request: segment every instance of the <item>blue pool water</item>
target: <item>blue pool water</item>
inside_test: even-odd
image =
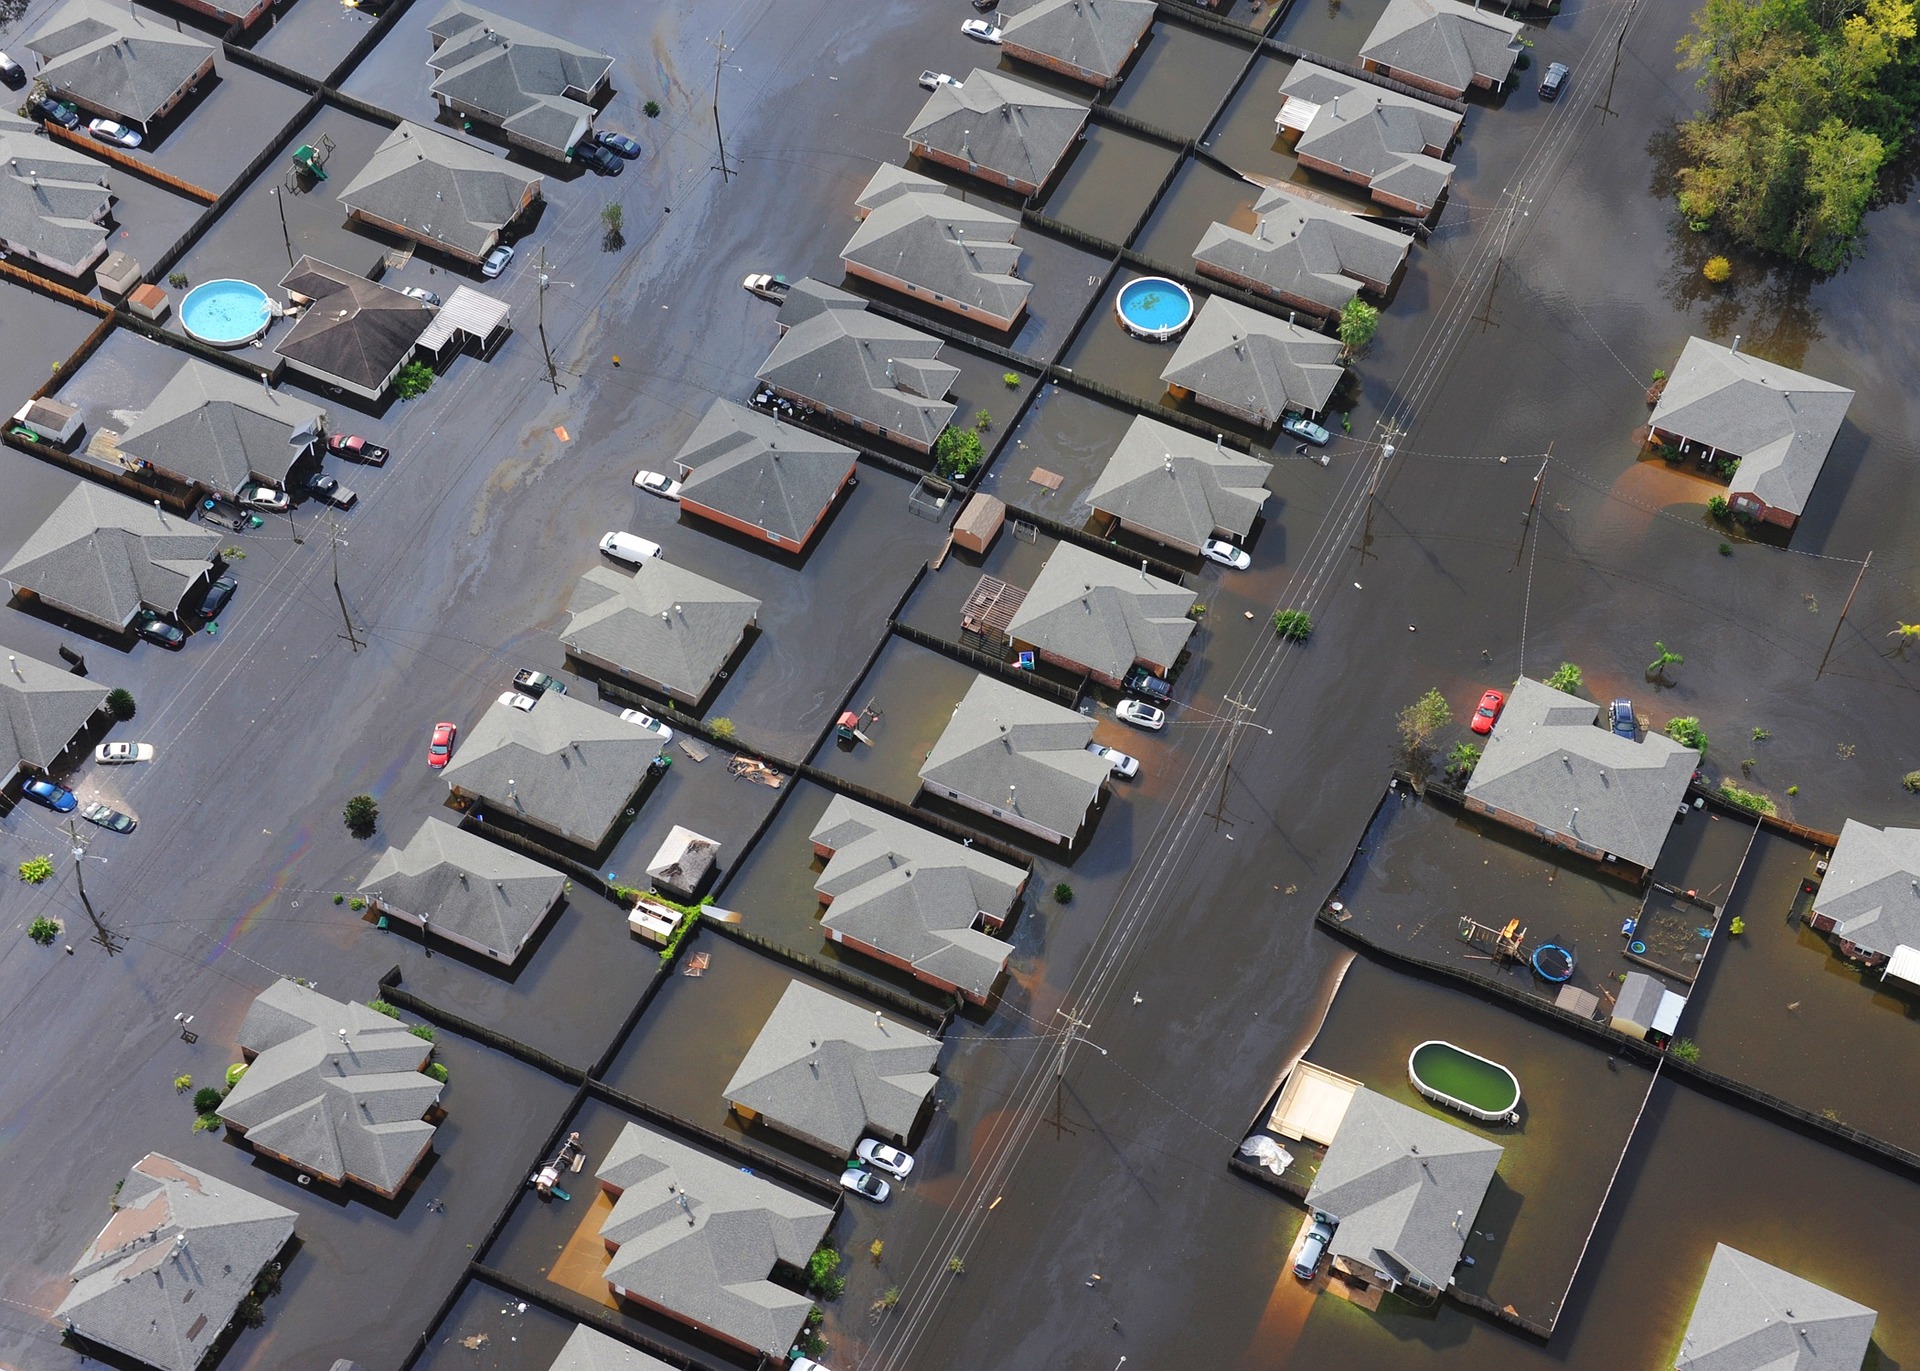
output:
[[[1121,320],[1134,335],[1162,339],[1169,338],[1185,327],[1191,319],[1194,309],[1192,297],[1183,286],[1166,278],[1146,277],[1129,282],[1119,293],[1116,308]]]
[[[189,291],[180,303],[180,320],[189,335],[203,342],[220,347],[238,347],[253,341],[265,332],[271,317],[268,297],[262,289],[247,282],[234,279],[222,279],[202,283]]]

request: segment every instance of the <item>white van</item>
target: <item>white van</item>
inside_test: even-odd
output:
[[[662,558],[663,552],[659,545],[630,533],[616,531],[605,534],[599,544],[600,551],[614,558],[638,568],[646,558]]]

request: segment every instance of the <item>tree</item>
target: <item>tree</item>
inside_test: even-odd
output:
[[[1342,309],[1339,322],[1339,336],[1348,356],[1357,355],[1371,342],[1377,331],[1380,316],[1378,309],[1355,296]]]
[[[217,1088],[209,1086],[197,1090],[191,1099],[196,1114],[202,1115],[216,1112],[224,1097],[224,1092]]]
[[[619,202],[610,202],[601,209],[599,216],[603,225],[603,250],[609,252],[618,252],[625,244],[623,232],[624,224],[624,208]]]
[[[394,389],[397,398],[403,401],[415,398],[426,393],[435,381],[436,375],[429,364],[419,361],[409,361],[401,369],[395,381]]]
[[[1432,689],[1401,711],[1398,720],[1404,758],[1409,768],[1417,772],[1423,772],[1432,764],[1429,751],[1433,735],[1452,722],[1451,711],[1444,698],[1437,689]]]
[[[1563,661],[1555,671],[1545,679],[1545,684],[1554,689],[1570,694],[1579,692],[1583,685],[1583,673],[1576,664]]]
[[[1463,742],[1454,745],[1448,755],[1448,771],[1464,782],[1471,774],[1481,757],[1482,749],[1474,744]]]
[[[1272,620],[1273,629],[1283,639],[1304,642],[1311,636],[1313,623],[1309,612],[1297,609],[1286,609],[1275,613]]]
[[[1717,284],[1723,283],[1730,278],[1732,269],[1729,259],[1724,256],[1718,255],[1712,257],[1703,265],[1702,274],[1710,282]]]
[[[1668,648],[1663,642],[1657,640],[1654,645],[1657,655],[1655,660],[1646,667],[1646,675],[1650,680],[1659,681],[1664,679],[1666,667],[1684,664],[1684,657]]]
[[[29,939],[42,946],[51,946],[61,933],[61,925],[55,920],[42,916],[34,919],[27,929]]]
[[[977,432],[949,426],[934,444],[935,473],[941,477],[967,481],[984,461],[984,448]]]
[[[350,798],[344,808],[343,817],[347,827],[357,837],[369,837],[376,827],[378,817],[378,806],[373,797],[366,794],[359,794]]]
[[[111,717],[120,723],[134,719],[137,708],[135,698],[132,693],[124,688],[115,688],[107,694],[106,707]]]

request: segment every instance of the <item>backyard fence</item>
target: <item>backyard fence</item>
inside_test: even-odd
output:
[[[382,999],[398,1008],[409,1010],[437,1027],[444,1028],[503,1053],[572,1084],[580,1084],[588,1077],[585,1070],[562,1061],[509,1035],[427,1001],[401,985],[401,969],[396,966],[382,977],[379,984]]]
[[[945,655],[984,674],[990,674],[1018,687],[1047,696],[1069,709],[1077,706],[1079,695],[1077,691],[1039,676],[1034,672],[1022,670],[978,651],[940,637],[908,624],[896,621],[890,625],[892,630],[907,640]]]

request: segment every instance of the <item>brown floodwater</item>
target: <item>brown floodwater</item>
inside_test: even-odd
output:
[[[1196,139],[1204,132],[1217,103],[1222,99],[1251,56],[1252,48],[1173,21],[1162,20],[1153,27],[1123,82],[1109,101],[1110,107],[1183,139]]]
[[[1071,162],[1059,173],[1039,208],[1047,216],[1109,242],[1124,243],[1146,211],[1162,180],[1177,162],[1179,153],[1165,145],[1109,126],[1088,125],[1083,144],[1071,153]]]

